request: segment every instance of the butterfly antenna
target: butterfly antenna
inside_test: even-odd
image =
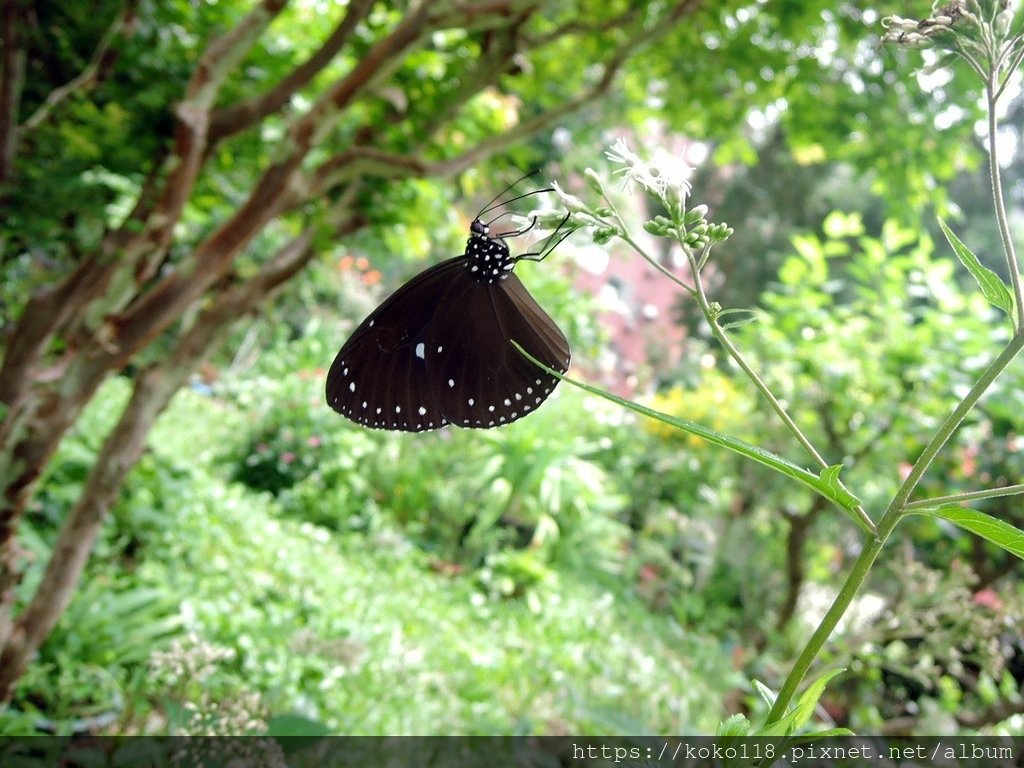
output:
[[[484,208],[477,214],[477,218],[498,207],[530,195],[538,193],[540,190],[502,202],[497,202],[502,196],[526,179],[536,175],[540,172],[540,169],[536,169],[516,179],[512,184],[506,187],[486,204]],[[552,190],[542,190],[546,192]]]

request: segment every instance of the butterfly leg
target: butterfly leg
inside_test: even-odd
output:
[[[547,240],[547,244],[537,252],[531,252],[523,254],[517,257],[517,260],[527,259],[537,261],[541,261],[545,258],[563,241],[575,230],[570,229],[552,243],[553,239],[568,221],[571,214],[567,213],[552,234]]]

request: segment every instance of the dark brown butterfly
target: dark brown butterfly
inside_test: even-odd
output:
[[[496,207],[548,190],[538,190],[483,209],[474,220],[464,254],[431,267],[405,283],[364,320],[337,354],[326,379],[326,403],[340,414],[367,427],[400,431],[426,431],[450,424],[470,428],[489,428],[511,423],[534,411],[551,393],[559,380],[531,363],[511,344],[512,340],[553,370],[568,371],[571,351],[562,332],[528,292],[513,270],[518,260],[543,260],[572,230],[542,250],[513,257],[505,240],[528,232],[536,222],[521,230],[493,234],[481,217]],[[553,241],[561,226],[547,240]]]

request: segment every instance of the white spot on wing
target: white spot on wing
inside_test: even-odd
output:
[[[421,342],[416,345],[415,350],[415,356],[421,359],[424,359],[425,355],[425,345]]]

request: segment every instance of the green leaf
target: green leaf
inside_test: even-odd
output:
[[[809,743],[815,741],[828,738],[844,736],[856,736],[855,732],[847,728],[837,727],[794,736],[789,743],[795,745]]]
[[[762,314],[759,310],[751,308],[734,308],[721,310],[715,319],[724,330],[728,330],[744,326],[759,320]],[[740,318],[724,323],[720,322],[722,318],[730,315],[740,315]]]
[[[776,697],[776,693],[769,689],[766,685],[755,679],[756,680],[752,680],[752,686],[769,708],[773,707]]]
[[[805,690],[798,700],[790,715],[793,719],[792,723],[793,727],[788,733],[793,734],[802,727],[810,720],[827,685],[833,679],[844,672],[846,668],[837,668],[823,673]]]
[[[989,303],[1001,309],[1012,317],[1013,313],[1013,299],[1010,291],[1002,280],[996,273],[982,265],[978,259],[951,230],[940,217],[938,222],[951,246],[959,259],[970,272],[977,282],[983,295]]]
[[[583,390],[646,416],[660,421],[702,438],[711,443],[723,447],[779,472],[801,483],[833,502],[863,528],[862,522],[852,510],[859,504],[858,499],[835,483],[834,466],[824,471],[833,473],[825,479],[773,453],[739,439],[715,431],[693,422],[663,413],[604,391],[600,389],[568,377],[558,371],[546,367],[523,349],[517,342],[513,341],[514,346],[529,360],[551,374]]]
[[[839,211],[833,211],[827,215],[822,225],[823,230],[827,238],[831,240],[841,240],[848,237],[857,237],[864,234],[865,228],[860,213],[847,214]]]
[[[789,736],[794,734],[810,720],[828,683],[837,676],[845,671],[845,668],[838,668],[825,672],[813,681],[798,699],[794,707],[781,719],[772,723],[767,723],[752,735],[763,736]]]
[[[932,510],[913,510],[913,513],[945,519],[964,529],[981,537],[1024,560],[1024,531],[1004,521],[973,509],[951,505]]]
[[[737,713],[720,723],[716,731],[716,736],[723,739],[732,739],[746,736],[750,730],[750,723],[744,715]]]

